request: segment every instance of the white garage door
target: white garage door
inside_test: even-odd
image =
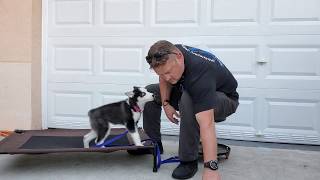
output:
[[[151,44],[160,39],[166,39],[176,43],[180,43],[212,50],[231,70],[239,82],[240,105],[237,113],[218,125],[218,136],[222,138],[262,141],[314,144],[320,144],[320,1],[316,0],[155,0],[43,0],[43,8],[43,38],[43,111],[44,127],[61,128],[89,128],[87,112],[90,108],[125,98],[123,93],[136,85],[142,86],[157,82],[157,76],[149,70],[144,58]],[[168,134],[178,134],[178,126],[171,124],[163,115],[162,132]]]

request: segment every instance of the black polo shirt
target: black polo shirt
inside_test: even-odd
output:
[[[211,53],[200,49],[188,46],[177,44],[176,47],[183,53],[184,59],[185,69],[183,74],[177,85],[181,85],[181,87],[189,93],[193,101],[195,114],[204,111],[215,108],[217,101],[216,95],[216,91],[222,92],[232,99],[238,101],[239,96],[236,90],[238,85],[236,80],[229,70],[225,66],[218,58]]]

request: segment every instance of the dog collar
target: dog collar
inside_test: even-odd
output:
[[[140,108],[138,108],[140,107],[136,105],[134,106],[133,107],[134,112],[142,112]]]

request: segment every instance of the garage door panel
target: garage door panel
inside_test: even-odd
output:
[[[255,75],[257,74],[256,69],[257,49],[256,47],[214,47],[213,46],[212,51],[217,57],[223,61],[223,62],[234,75],[241,75],[239,74],[246,75]]]
[[[320,83],[319,85],[320,79],[317,77],[313,77],[305,76],[295,77],[283,75],[272,75],[274,76],[269,76],[263,80],[263,83],[261,84],[261,88],[266,89],[273,88],[290,89],[294,90],[295,89],[299,90],[300,89],[310,90],[319,89],[320,87]]]
[[[134,85],[124,85],[92,84],[70,83],[62,83],[56,84],[51,82],[48,87],[48,119],[51,119],[48,123],[48,127],[67,128],[85,128],[89,127],[89,122],[87,114],[90,109],[109,103],[115,102],[126,99],[127,97],[124,93],[132,90]]]
[[[292,37],[288,36],[284,37],[277,36],[271,37],[266,41],[266,53],[264,54],[266,62],[260,65],[264,75],[262,77],[264,83],[261,84],[261,88],[275,88],[310,89],[308,90],[316,89],[320,89],[320,46],[319,42],[320,38],[317,34],[313,36],[296,36]]]
[[[48,96],[48,118],[51,120],[47,123],[49,127],[65,128],[80,128],[85,126],[83,125],[88,125],[88,120],[87,115],[88,109],[92,108],[93,95],[91,92],[85,91],[77,91],[76,89],[72,91],[68,90],[62,90],[61,89],[57,90],[49,91]]]
[[[270,35],[279,34],[285,35],[292,34],[299,34],[299,35],[303,34],[307,35],[314,34],[319,34],[320,28],[320,17],[319,12],[320,4],[318,0],[273,0],[269,1],[262,2],[265,3],[264,8],[269,10],[265,10],[265,16],[263,16],[265,22],[264,26],[266,30],[265,33]]]
[[[127,98],[127,96],[118,94],[109,93],[106,93],[102,94],[102,101],[101,105],[107,104],[123,100]]]
[[[259,52],[258,47],[259,46],[237,45],[230,46],[226,45],[210,45],[211,52],[213,52],[228,68],[238,80],[238,86],[241,87],[251,88],[258,87],[259,83],[259,78],[260,74],[258,70],[259,66],[256,61],[260,58],[258,52]]]
[[[56,0],[54,1],[50,1],[52,10],[50,13],[52,13],[52,19],[51,23],[52,23],[58,26],[69,25],[86,25],[84,26],[92,25],[93,21],[93,0],[86,0],[66,1]]]
[[[270,48],[270,58],[269,63],[265,64],[266,68],[265,82],[261,87],[268,88],[282,88],[305,89],[320,89],[320,69],[319,71],[320,63],[320,48],[316,47],[282,47],[280,48]]]
[[[238,86],[244,88],[254,88],[259,87],[261,82],[259,79],[263,74],[260,70],[260,65],[258,61],[264,58],[262,51],[264,47],[262,43],[262,39],[260,37],[250,36],[230,36],[226,37],[222,36],[212,36],[210,37],[200,37],[199,39],[202,45],[201,44],[200,48],[211,51],[214,54],[223,62],[234,75],[238,81]]]
[[[271,8],[272,14],[272,21],[275,22],[283,22],[281,23],[291,22],[296,21],[294,22],[309,21],[314,21],[318,23],[319,23],[320,17],[319,10],[320,4],[318,0],[272,0],[272,4]]]
[[[241,0],[243,1],[231,0],[226,1],[224,0],[213,0],[208,2],[211,3],[210,13],[211,15],[211,21],[212,23],[219,22],[231,22],[235,23],[248,22],[256,22],[259,18],[259,0]],[[243,7],[241,8],[238,7]]]
[[[136,25],[140,26],[144,24],[144,0],[124,0],[120,1],[110,0],[102,0],[99,2],[103,4],[103,14],[103,21],[104,25],[123,25],[127,26]]]
[[[320,64],[320,48],[304,47],[299,48],[295,47],[288,47],[274,48],[270,48],[271,57],[270,64],[271,62],[270,69],[270,75],[281,75],[304,76],[319,76],[320,74],[318,68]]]
[[[90,129],[89,120],[86,116],[86,118],[74,117],[58,116],[54,116],[53,118],[52,116],[50,122],[47,123],[47,126],[50,127],[64,129]]]
[[[152,8],[154,8],[152,12],[152,22],[153,26],[186,26],[195,25],[193,26],[198,26],[199,20],[199,16],[200,0],[154,0],[153,3]],[[179,10],[179,13],[177,13],[177,10]]]
[[[317,110],[319,109],[318,101],[312,102],[290,99],[291,100],[279,99],[267,99],[267,105],[269,113],[268,120],[268,128],[277,128],[290,129],[311,130],[315,130],[315,123],[317,118],[320,118],[317,114]]]
[[[92,67],[93,61],[93,47],[91,46],[83,46],[76,45],[72,46],[58,46],[54,47],[52,57],[52,62],[51,60],[49,66],[50,68],[52,73],[60,73],[67,72],[65,73],[84,74],[91,74],[93,66]]]
[[[142,65],[143,55],[142,56],[143,49],[139,47],[103,47],[103,58],[102,62],[103,66],[102,73],[104,74],[108,74],[108,72],[121,73],[125,72],[132,73],[143,73]]]
[[[264,135],[268,141],[292,142],[297,143],[305,141],[312,143],[319,144],[320,139],[315,137],[319,137],[320,131],[320,125],[319,121],[320,117],[320,91],[305,91],[283,90],[266,90],[265,92],[264,107],[265,111],[264,118],[264,126],[262,127]]]
[[[51,92],[53,93],[54,115],[61,116],[65,115],[66,116],[72,115],[75,116],[85,116],[87,115],[87,111],[91,106],[91,102],[92,98],[91,94],[86,93],[82,92],[70,92],[66,91],[58,92],[54,91],[56,92]]]
[[[70,95],[74,94],[79,95],[74,97],[86,97],[90,95],[91,103],[89,108],[86,104],[85,108],[88,109],[96,107],[101,105],[105,103],[106,102],[111,102],[111,100],[119,100],[122,98],[126,98],[125,94],[123,93],[133,90],[133,86],[138,85],[134,83],[125,85],[111,84],[99,84],[91,83],[93,84],[87,83],[89,84],[77,83],[49,83],[48,86],[48,94],[51,98],[55,97],[56,92],[59,92],[61,94],[70,94]],[[78,104],[80,103],[74,103],[76,104],[74,105]]]
[[[107,82],[112,83],[125,84],[129,81],[133,81],[139,84],[145,84],[145,80],[144,78],[149,71],[145,62],[144,57],[146,47],[143,45],[129,45],[125,42],[120,42],[112,44],[106,39],[104,41],[96,42],[93,39],[89,40],[85,38],[81,38],[78,42],[74,42],[72,38],[70,41],[61,41],[58,39],[53,39],[48,51],[48,68],[49,72],[48,79],[52,82],[72,82],[103,83]]]

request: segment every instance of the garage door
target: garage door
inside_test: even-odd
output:
[[[312,144],[320,144],[320,4],[319,0],[154,0],[43,0],[43,119],[45,128],[89,128],[87,112],[90,108],[126,98],[123,93],[136,85],[144,86],[148,84],[157,82],[157,76],[150,70],[144,60],[149,47],[157,40],[166,39],[174,42],[203,48],[212,51],[228,66],[239,82],[240,104],[238,112],[216,127],[219,138],[260,141]],[[179,127],[170,123],[163,115],[162,132],[166,134],[178,134]]]

